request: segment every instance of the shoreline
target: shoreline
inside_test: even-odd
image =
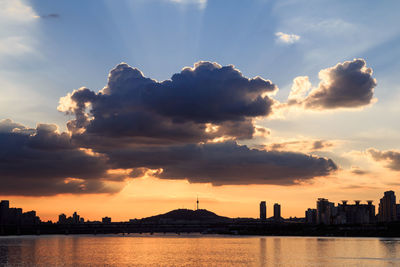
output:
[[[24,236],[57,235],[95,235],[118,234],[122,235],[137,234],[146,234],[150,235],[159,234],[171,234],[182,235],[186,234],[213,235],[248,236],[275,236],[312,237],[384,237],[400,238],[400,223],[361,225],[312,225],[301,223],[211,223],[187,224],[148,224],[138,223],[134,224],[126,223],[111,223],[109,224],[68,224],[64,225],[60,224],[18,225],[4,225],[0,226],[0,236]]]

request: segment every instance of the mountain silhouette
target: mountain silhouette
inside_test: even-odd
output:
[[[184,209],[177,209],[166,213],[141,219],[142,221],[147,222],[157,222],[161,223],[170,222],[226,222],[232,220],[227,217],[220,216],[210,211],[203,209],[196,210]]]

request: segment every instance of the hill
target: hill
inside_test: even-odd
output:
[[[165,223],[180,222],[212,222],[210,223],[219,222],[227,222],[233,220],[227,217],[220,216],[210,211],[203,209],[196,210],[184,209],[177,209],[166,213],[141,219],[142,221],[147,222]]]

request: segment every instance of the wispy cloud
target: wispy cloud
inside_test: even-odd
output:
[[[32,21],[36,20],[38,17],[33,8],[21,0],[0,0],[0,25],[3,27],[0,27],[0,59],[5,56],[16,56],[30,52],[33,50],[32,46],[33,46],[32,42],[31,31],[26,29],[32,27]]]
[[[167,0],[174,3],[185,4],[193,4],[197,5],[200,9],[204,9],[205,8],[207,4],[207,0]]]
[[[4,21],[17,23],[15,22],[25,22],[37,18],[37,16],[32,7],[26,4],[25,1],[19,0],[0,0],[0,21],[4,22]]]
[[[367,153],[376,161],[382,161],[387,163],[386,166],[388,168],[395,171],[400,171],[400,151],[394,150],[381,151],[373,148],[367,149]]]
[[[275,143],[271,143],[264,146],[264,148],[268,151],[300,151],[310,153],[310,152],[314,152],[320,150],[328,150],[334,146],[338,144],[338,142],[337,141],[315,140],[310,139],[310,140],[305,139],[303,140],[294,139],[289,141]]]
[[[300,40],[300,36],[295,34],[289,34],[281,32],[278,32],[274,34],[277,36],[277,41],[282,43],[291,44],[296,42]]]
[[[30,40],[28,38],[20,36],[12,36],[10,37],[0,38],[0,55],[5,55],[3,56],[11,55],[16,56],[32,52],[33,48],[29,45]]]
[[[51,13],[49,14],[41,15],[40,18],[47,19],[55,19],[60,17],[60,15],[56,13]]]

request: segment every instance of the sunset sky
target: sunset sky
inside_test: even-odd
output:
[[[42,220],[56,220],[60,213],[72,214],[75,210],[86,219],[97,220],[109,215],[115,221],[154,215],[178,208],[195,208],[196,196],[200,198],[200,207],[229,217],[258,217],[258,205],[261,200],[267,201],[267,217],[271,216],[273,203],[281,203],[283,217],[303,217],[306,208],[315,207],[316,198],[323,197],[335,202],[342,200],[374,200],[375,206],[385,190],[393,190],[400,195],[400,84],[400,34],[399,1],[257,0],[106,0],[70,1],[37,0],[0,0],[0,198],[10,200],[11,206],[36,211]]]

